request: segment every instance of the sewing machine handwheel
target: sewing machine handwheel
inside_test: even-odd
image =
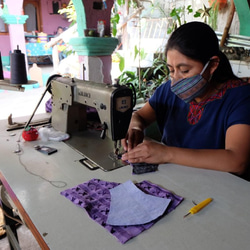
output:
[[[51,75],[48,79],[46,85],[46,86],[50,85],[48,88],[48,92],[51,94],[52,94],[51,87],[51,86],[50,82],[53,80],[55,79],[53,78],[57,78],[62,76],[58,74],[53,74],[55,75]]]

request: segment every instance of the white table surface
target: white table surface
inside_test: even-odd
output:
[[[0,121],[0,171],[3,182],[18,206],[21,214],[40,244],[45,249],[45,242],[50,249],[69,249],[114,250],[121,249],[134,250],[138,249],[171,250],[233,250],[237,249],[246,250],[250,248],[250,183],[231,174],[170,164],[160,165],[157,172],[138,175],[132,175],[132,170],[129,165],[109,172],[98,170],[91,171],[79,163],[82,156],[62,142],[48,142],[44,143],[40,141],[28,142],[21,141],[20,145],[23,150],[23,154],[19,156],[13,152],[16,148],[16,142],[22,130],[6,132],[6,121]],[[159,185],[185,198],[183,202],[173,211],[159,221],[152,227],[124,244],[119,243],[117,239],[102,227],[90,218],[84,209],[78,207],[60,194],[61,191],[75,186],[81,183],[88,181],[94,177],[102,180],[122,183],[130,179],[135,182],[146,180]],[[209,197],[213,197],[214,201],[201,211],[184,219],[183,217],[193,205],[192,200],[200,202]],[[51,146],[57,148],[58,152],[49,156],[41,154],[32,147],[37,144]],[[54,187],[48,182],[27,172],[21,162],[26,166],[29,171],[40,175],[47,179],[66,182],[67,186],[63,188]]]

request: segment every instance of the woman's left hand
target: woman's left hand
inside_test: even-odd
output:
[[[167,146],[156,142],[145,140],[140,144],[135,147],[128,152],[122,155],[122,159],[123,161],[127,161],[131,163],[140,163],[140,162],[156,164],[166,163],[165,159],[166,157],[166,152]]]

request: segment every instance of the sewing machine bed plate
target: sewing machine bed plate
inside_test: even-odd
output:
[[[81,132],[72,133],[70,139],[64,142],[81,154],[84,158],[86,157],[88,162],[91,161],[104,171],[109,171],[128,165],[121,160],[117,160],[111,159],[110,155],[114,150],[114,146],[113,142],[110,138],[106,137],[105,139],[100,139],[100,131],[90,130],[86,130]]]

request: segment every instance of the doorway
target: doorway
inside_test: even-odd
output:
[[[24,29],[26,32],[30,32],[35,31],[42,32],[41,13],[41,11],[40,0],[24,0],[23,2],[23,6],[24,14],[29,16],[29,17],[24,25]]]

